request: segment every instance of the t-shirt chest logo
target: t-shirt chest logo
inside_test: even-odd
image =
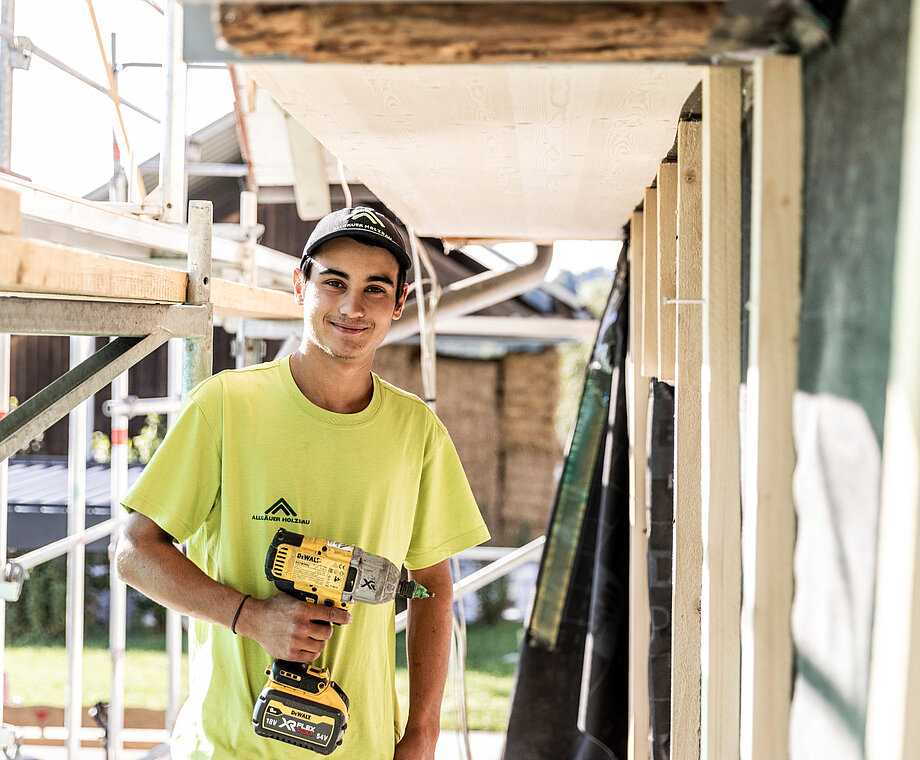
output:
[[[280,522],[306,525],[310,523],[310,519],[303,519],[298,517],[297,513],[284,498],[279,498],[261,513],[253,513],[250,518],[255,521]]]

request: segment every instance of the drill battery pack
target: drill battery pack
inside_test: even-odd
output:
[[[330,679],[328,670],[305,664],[276,660],[267,672],[269,679],[255,704],[252,721],[255,732],[261,736],[278,740],[325,755],[331,754],[342,741],[348,718],[348,699],[342,690]]]

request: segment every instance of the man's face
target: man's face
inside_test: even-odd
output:
[[[296,301],[304,307],[304,339],[333,357],[345,360],[372,359],[375,351],[386,335],[393,319],[399,319],[406,297],[406,286],[397,300],[396,288],[398,267],[395,257],[386,249],[365,244],[350,238],[338,238],[325,243],[315,251],[308,282],[295,272],[294,281]]]

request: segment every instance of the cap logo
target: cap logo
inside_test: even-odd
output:
[[[347,219],[348,222],[360,220],[362,218],[367,218],[373,224],[384,229],[384,225],[375,212],[369,209],[356,209],[350,213]]]

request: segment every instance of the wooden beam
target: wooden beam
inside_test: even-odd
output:
[[[909,49],[898,236],[895,267],[890,369],[887,392],[883,454],[882,495],[878,541],[878,558],[866,738],[867,760],[909,760],[920,756],[920,623],[920,343],[917,339],[920,307],[916,292],[920,269],[920,144],[915,136],[920,133],[920,0],[913,0]]]
[[[677,214],[678,168],[675,162],[660,164],[657,181],[657,278],[658,332],[657,363],[659,380],[671,383],[675,381],[676,304],[677,280]]]
[[[671,760],[699,760],[701,720],[701,596],[703,555],[701,512],[701,425],[702,303],[702,128],[700,122],[681,122],[678,127],[677,264],[675,331],[676,335],[674,525],[674,552],[671,703]]]
[[[646,475],[647,467],[647,428],[649,381],[640,371],[638,354],[643,342],[643,320],[641,303],[644,297],[644,214],[636,211],[631,218],[629,258],[631,275],[630,288],[629,345],[626,382],[629,443],[629,509],[630,531],[629,616],[629,704],[628,759],[645,760],[649,757],[649,719],[648,663],[650,630],[650,616],[647,577]]]
[[[793,431],[793,398],[797,386],[800,301],[800,280],[803,155],[803,115],[800,59],[791,55],[759,58],[754,67],[749,356],[747,379],[744,526],[744,586],[742,700],[742,757],[752,760],[785,760],[789,752],[789,718],[793,673],[793,644],[791,624],[794,576],[795,512],[792,481],[795,462]]]
[[[20,234],[21,228],[20,197],[19,193],[12,189],[0,187],[0,233],[17,235]]]
[[[658,336],[659,324],[657,247],[657,189],[647,188],[644,195],[643,228],[643,281],[641,367],[640,371],[646,378],[658,377]]]
[[[188,277],[185,271],[108,255],[70,248],[36,240],[10,235],[2,239],[4,252],[0,260],[0,291],[61,295],[75,297],[157,302],[162,303],[182,303],[186,301]],[[302,319],[302,310],[298,308],[291,293],[214,279],[212,283],[212,300],[216,313],[223,316],[268,319]]]
[[[740,429],[739,425],[741,280],[741,91],[740,69],[710,66],[703,80],[703,376],[701,402],[702,428],[702,502],[704,559],[702,601],[702,710],[701,757],[705,760],[723,760],[740,756],[740,628],[741,582]]]
[[[293,293],[257,287],[215,278],[212,282],[212,297],[215,313],[221,316],[260,319],[276,319],[303,320],[303,308],[297,306]]]
[[[312,62],[408,64],[537,61],[688,61],[708,40],[713,26],[722,17],[722,2],[647,2],[625,3],[597,2],[548,3],[512,2],[281,3],[268,5],[250,2],[220,4],[221,37],[245,56],[280,55]]]
[[[66,247],[31,239],[10,236],[3,239],[4,254],[0,259],[0,290],[85,297],[125,299],[171,303],[185,302],[187,286],[187,272],[141,262]]]

